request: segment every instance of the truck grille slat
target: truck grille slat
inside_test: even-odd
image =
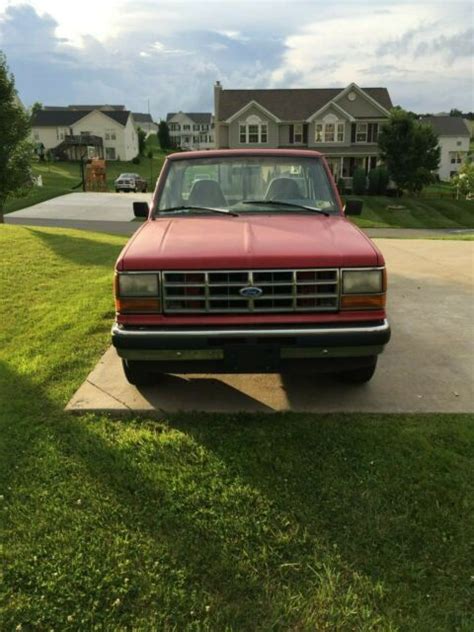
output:
[[[163,305],[165,313],[246,313],[324,311],[337,311],[339,307],[339,269],[317,269],[280,270],[180,271],[163,272]],[[262,291],[258,296],[242,296],[240,290],[251,287],[258,288]]]

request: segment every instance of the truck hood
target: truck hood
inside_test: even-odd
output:
[[[298,214],[278,214],[229,216],[179,217],[148,220],[134,235],[121,253],[117,265],[118,270],[150,270],[264,268],[347,267],[383,265],[383,258],[377,248],[362,232],[343,216],[330,216]]]

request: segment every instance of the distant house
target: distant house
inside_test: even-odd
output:
[[[218,81],[214,87],[216,148],[310,148],[324,153],[335,178],[343,177],[349,186],[355,169],[361,166],[367,173],[377,165],[379,158],[377,140],[380,127],[387,120],[392,103],[389,93],[385,87],[360,88],[353,82],[345,88],[288,89],[224,89]]]
[[[147,113],[135,113],[134,111],[133,116],[136,131],[140,128],[144,130],[148,137],[150,134],[157,133],[158,129],[158,125],[153,121],[151,114]]]
[[[31,134],[33,142],[38,146],[42,145],[45,151],[51,150],[58,158],[69,160],[77,160],[86,155],[90,146],[95,155],[106,160],[116,160],[129,161],[138,154],[138,139],[132,113],[123,106],[95,105],[71,105],[65,107],[47,106],[37,112],[33,117]]]
[[[441,149],[441,154],[440,165],[438,171],[439,178],[443,181],[449,181],[459,170],[463,163],[467,161],[470,143],[470,137],[471,133],[469,128],[465,121],[461,117],[449,116],[431,116],[423,118],[423,122],[431,124],[439,139],[439,145]]]
[[[214,123],[212,113],[189,113],[179,112],[177,113],[168,113],[166,119],[169,129],[171,140],[174,146],[184,149],[191,149],[198,150],[214,148]]]

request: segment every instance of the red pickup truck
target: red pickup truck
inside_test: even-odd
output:
[[[351,200],[343,207],[324,157],[315,151],[248,149],[174,153],[166,158],[151,203],[134,202],[134,214],[147,219],[126,245],[116,262],[115,287],[116,319],[111,336],[129,382],[138,386],[153,383],[159,373],[254,373],[296,371],[335,372],[349,382],[364,383],[374,374],[378,356],[391,336],[385,310],[386,280],[384,258],[373,242],[345,217],[361,212],[361,201]]]

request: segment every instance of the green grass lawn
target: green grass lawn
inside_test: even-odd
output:
[[[99,414],[67,415],[62,408],[108,346],[113,312],[111,293],[113,263],[125,239],[77,231],[0,225],[0,246],[4,264],[0,282],[0,630],[46,630],[347,631],[472,631],[472,611],[473,471],[473,419],[463,415],[319,415],[303,414],[249,415],[189,414],[110,418]]]
[[[430,229],[445,228],[474,228],[474,202],[466,200],[444,199],[429,199],[404,197],[396,199],[379,196],[356,196],[364,201],[362,216],[354,218],[355,223],[361,227],[424,228]],[[391,209],[387,207],[400,206],[403,209]]]

